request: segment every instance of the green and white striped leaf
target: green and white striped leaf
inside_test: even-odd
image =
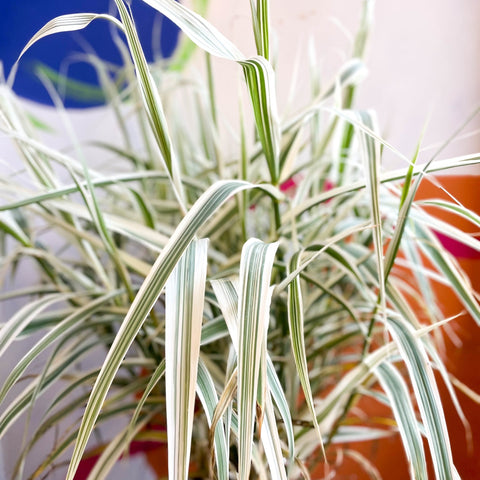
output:
[[[403,379],[395,367],[388,362],[384,362],[375,369],[375,373],[388,397],[396,421],[403,441],[403,445],[410,465],[411,476],[412,480],[427,480],[428,478],[426,467],[425,454],[423,447],[422,438],[420,430],[416,427],[417,423],[415,412],[411,402],[408,389]]]
[[[144,105],[152,131],[160,151],[167,170],[172,180],[172,186],[181,207],[185,210],[183,186],[180,180],[179,168],[168,129],[161,99],[153,78],[151,74],[137,33],[132,19],[124,3],[124,0],[114,0],[119,11],[126,36],[135,67]]]
[[[447,427],[440,397],[431,365],[422,342],[416,337],[413,327],[399,318],[390,317],[386,320],[388,328],[398,348],[407,367],[425,429],[433,460],[433,463],[437,478],[448,480],[457,478],[455,472]]]
[[[126,427],[109,442],[94,465],[87,478],[87,480],[102,480],[106,479],[112,469],[121,456],[125,449],[125,445],[129,445],[142,428],[146,426],[151,417],[151,415],[143,419],[135,425],[135,429],[130,429]]]
[[[38,377],[25,388],[21,393],[17,394],[15,402],[10,403],[0,415],[0,440],[4,436],[15,420],[29,408],[34,397],[38,398],[51,386],[57,381],[82,358],[88,353],[98,346],[99,340],[100,339],[96,338],[88,343],[83,343],[73,349],[66,352],[61,358],[55,359],[48,372],[43,372],[41,385],[39,384],[40,378]]]
[[[231,279],[210,280],[212,286],[226,323],[236,354],[238,355],[238,341],[239,337],[238,332],[238,291],[239,287],[237,278]]]
[[[238,279],[227,280],[211,280],[211,283],[228,327],[228,328],[237,355],[238,349]],[[291,414],[284,390],[271,359],[267,351],[267,373],[268,385],[271,393],[282,419],[288,440],[288,446],[289,458],[293,460],[294,454],[294,435]]]
[[[133,429],[137,423],[137,421],[148,398],[151,393],[160,380],[164,375],[166,366],[164,358],[150,375],[149,381],[142,394],[142,396],[138,402],[134,413],[130,422],[130,428]]]
[[[205,364],[200,360],[198,366],[197,389],[197,393],[202,404],[208,421],[209,427],[212,428],[212,424],[215,414],[215,410],[218,404],[218,398],[213,380]],[[214,433],[214,442],[217,480],[228,480],[229,476],[229,471],[228,467],[229,461],[229,450],[225,433],[223,420],[219,419],[215,426]]]
[[[257,51],[258,55],[263,57],[268,60],[270,59],[269,24],[270,24],[269,11],[269,0],[250,0],[253,29]]]
[[[465,279],[460,273],[457,267],[452,260],[449,252],[445,251],[436,237],[420,223],[416,221],[415,226],[415,233],[419,239],[421,239],[420,245],[421,249],[425,252],[437,268],[446,278],[457,296],[461,301],[475,320],[480,326],[480,308],[470,286]]]
[[[253,430],[255,418],[258,382],[262,352],[265,347],[265,336],[268,328],[269,312],[271,296],[270,282],[273,263],[278,244],[266,244],[256,239],[249,239],[243,247],[240,268],[238,314],[239,324],[237,397],[238,413],[238,430],[239,480],[247,480],[250,476],[253,435]]]
[[[366,185],[369,196],[373,231],[374,246],[377,263],[377,268],[381,314],[385,312],[386,303],[383,249],[382,222],[380,207],[380,196],[379,192],[380,186],[380,143],[362,130],[359,131],[360,140],[365,168],[365,177]],[[372,112],[361,111],[357,114],[361,122],[370,130],[374,132],[378,132],[377,122]]]
[[[369,354],[359,363],[346,374],[341,379],[322,401],[318,403],[316,410],[317,414],[317,420],[324,432],[328,432],[332,427],[345,406],[349,397],[356,388],[361,385],[377,366],[396,351],[396,345],[392,342],[375,350]],[[296,446],[298,451],[309,453],[316,449],[318,443],[316,440],[318,436],[314,429],[308,428],[302,428],[296,435]],[[336,441],[333,437],[332,441]]]
[[[300,277],[297,275],[291,282],[288,287],[288,319],[290,334],[290,339],[292,347],[292,351],[301,385],[304,393],[307,406],[312,416],[314,426],[320,443],[322,456],[325,458],[325,454],[322,436],[319,425],[317,421],[315,407],[309,377],[305,344],[304,331],[304,315],[303,300],[300,282]],[[300,266],[301,252],[297,252],[292,258],[289,265],[289,273],[297,270]]]
[[[62,338],[81,324],[81,323],[86,322],[93,313],[120,294],[122,292],[116,291],[101,297],[91,302],[80,308],[59,323],[56,327],[51,330],[29,350],[15,366],[4,382],[0,390],[0,404],[10,389],[21,376],[34,359],[39,355],[54,342]],[[48,297],[44,297],[44,300],[48,300]],[[39,312],[38,310],[35,312],[36,316]],[[3,332],[3,328],[0,332]]]
[[[343,444],[353,442],[359,442],[375,440],[380,440],[391,436],[393,434],[389,431],[384,429],[377,429],[363,426],[347,425],[342,425],[338,430],[336,435],[332,440],[332,444]]]
[[[461,205],[448,201],[440,199],[430,199],[417,202],[418,205],[429,206],[433,206],[439,208],[448,212],[454,213],[461,217],[468,220],[473,224],[480,227],[480,216],[473,211]]]
[[[173,480],[187,479],[190,460],[191,439],[193,424],[195,394],[200,348],[201,327],[203,318],[207,261],[208,239],[193,241],[186,250],[167,281],[165,295],[166,306],[165,319],[165,362],[167,429],[169,443],[168,454],[169,478]]]
[[[285,461],[282,450],[282,447],[278,432],[277,422],[270,392],[267,392],[265,399],[265,420],[262,424],[261,435],[261,439],[264,447],[265,453],[271,474],[271,478],[282,480],[287,480],[287,473],[285,467]]]
[[[280,177],[279,167],[280,135],[280,130],[277,111],[274,75],[273,69],[267,59],[261,56],[249,59],[246,57],[208,22],[174,0],[142,0],[171,20],[201,48],[213,55],[239,62],[243,67],[252,102],[258,134],[263,148],[273,185],[277,185]],[[259,25],[262,45],[268,48],[268,39],[265,46],[265,36],[268,31],[268,22],[265,24],[267,13],[263,4],[265,0],[260,0],[259,12],[262,20],[262,25]],[[263,47],[261,54],[265,53]]]
[[[291,414],[284,390],[276,371],[270,356],[267,356],[267,375],[270,392],[280,415],[286,432],[288,443],[288,447],[289,461],[293,461],[294,455],[294,447],[295,443],[294,438],[294,434]]]
[[[62,302],[74,297],[74,294],[50,294],[29,303],[22,308],[11,318],[4,324],[0,330],[0,355],[2,355],[28,325],[33,320],[43,311],[56,303]]]
[[[334,389],[319,403],[317,410],[317,419],[320,423],[324,422],[328,426],[332,424],[332,418],[334,419],[343,406],[346,399],[353,389],[364,382],[367,377],[381,364],[389,357],[398,351],[399,345],[395,340],[371,352],[358,364],[346,374],[342,378],[336,385]],[[433,330],[440,327],[441,323],[420,328],[415,330],[410,325],[408,328],[416,341]],[[302,436],[307,432],[302,431]]]
[[[7,211],[0,211],[0,228],[5,232],[11,235],[19,242],[25,246],[29,246],[30,244],[29,239],[18,223],[14,218],[11,212]],[[2,207],[0,205],[0,210]]]
[[[249,89],[257,130],[266,160],[270,175],[272,184],[277,185],[280,178],[279,153],[280,153],[280,130],[278,118],[276,98],[275,79],[275,75],[271,65],[264,57],[256,57],[240,62],[243,67],[246,81]]]
[[[480,252],[480,243],[477,237],[471,233],[467,233],[451,223],[429,215],[422,210],[416,210],[411,213],[411,217],[417,221],[429,226],[429,228],[460,242],[469,247]],[[456,214],[470,221],[473,225],[480,226],[480,217],[464,207],[448,202],[441,200],[427,200],[425,201],[416,202],[416,205],[425,206],[434,206]]]
[[[50,21],[35,34],[28,42],[20,54],[11,70],[9,77],[9,83],[13,82],[13,77],[15,74],[18,62],[28,49],[39,40],[47,36],[59,33],[76,31],[86,28],[93,20],[102,18],[114,22],[117,26],[121,26],[117,19],[109,15],[93,13],[75,13],[60,16]]]
[[[215,184],[206,191],[193,206],[180,223],[157,259],[138,292],[121,326],[106,358],[91,393],[78,434],[77,440],[67,475],[67,480],[73,480],[73,478],[110,387],[123,359],[150,311],[153,307],[167,280],[181,256],[194,237],[199,228],[209,219],[228,198],[241,191],[250,188],[261,188],[274,195],[276,191],[265,186],[255,186],[247,182],[237,181],[223,181]]]
[[[235,61],[245,60],[245,56],[238,50],[236,46],[232,43],[207,21],[203,18],[183,5],[172,0],[141,0],[167,17],[174,23],[198,46],[207,52],[215,56]]]
[[[52,464],[55,464],[56,460],[62,456],[65,452],[71,446],[75,439],[75,431],[62,438],[59,442],[54,445],[54,447],[45,460],[37,469],[33,475],[33,478],[42,478],[42,476],[46,470],[50,469]],[[135,403],[132,402],[104,411],[99,417],[98,423],[101,424],[108,420],[120,417],[131,412],[135,407]],[[108,463],[110,459],[106,459]]]

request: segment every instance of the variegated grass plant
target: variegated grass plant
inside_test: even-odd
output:
[[[126,37],[124,77],[129,85],[121,90],[110,80],[108,67],[93,59],[116,116],[119,142],[95,145],[112,168],[99,170],[84,158],[84,145],[73,140],[71,154],[52,149],[37,139],[37,124],[6,86],[1,89],[1,130],[18,146],[19,158],[9,159],[12,173],[1,176],[2,277],[7,284],[23,263],[41,272],[36,284],[2,289],[2,303],[20,305],[9,319],[1,319],[0,354],[19,355],[14,369],[3,373],[0,395],[0,436],[5,441],[16,424],[26,430],[14,468],[14,478],[43,478],[68,464],[67,480],[72,480],[83,456],[98,443],[104,446],[90,479],[103,479],[134,438],[165,439],[165,434],[148,428],[154,418],[167,424],[169,479],[186,479],[192,458],[203,460],[196,474],[200,478],[282,479],[303,477],[326,457],[325,478],[335,477],[335,453],[344,441],[379,438],[400,432],[413,479],[427,479],[426,455],[432,456],[436,479],[458,479],[434,372],[435,368],[457,401],[433,334],[445,324],[430,284],[441,275],[475,319],[480,320],[476,296],[447,250],[435,239],[434,228],[478,250],[478,241],[428,215],[413,201],[421,179],[432,172],[478,163],[479,155],[439,160],[440,150],[422,165],[400,153],[380,137],[374,113],[354,110],[352,105],[373,4],[367,0],[353,56],[328,88],[321,87],[312,74],[312,100],[290,116],[278,116],[269,33],[269,1],[250,1],[257,55],[249,59],[203,18],[173,0],[143,0],[172,20],[205,53],[238,63],[253,124],[244,117],[226,142],[219,142],[219,129],[225,127],[213,91],[223,85],[208,68],[205,88],[171,67],[147,66],[130,13],[123,0],[115,0],[119,15],[74,14],[53,19],[32,38],[26,49],[49,34],[81,29],[100,18],[111,22]],[[371,396],[390,407],[396,425],[387,429],[363,424],[353,408],[360,397]],[[395,269],[398,252],[419,286],[413,310],[409,284]],[[385,172],[381,165],[382,150],[390,149],[406,163],[402,170]],[[30,457],[45,437],[51,439],[44,457],[32,471]],[[453,200],[440,206],[478,223],[478,218]],[[113,418],[122,419],[111,438],[104,438],[101,427]],[[169,96],[191,99],[181,116]],[[43,394],[52,398],[47,408],[39,409]],[[132,139],[131,124],[136,123],[140,138]],[[69,120],[53,90],[59,113]],[[428,258],[435,269],[425,267],[419,258]],[[365,457],[358,468],[369,464]]]

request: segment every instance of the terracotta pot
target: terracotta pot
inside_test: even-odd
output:
[[[458,399],[471,426],[472,434],[472,446],[467,445],[465,430],[456,412],[455,408],[443,383],[439,382],[440,391],[444,405],[453,452],[454,460],[462,480],[472,480],[480,478],[480,405],[457,389]],[[480,368],[476,368],[480,363],[480,329],[472,317],[467,313],[463,313],[460,317],[451,322],[450,327],[458,339],[454,339],[447,329],[442,331],[445,344],[445,363],[450,373],[474,391],[480,391]],[[480,198],[479,194],[480,176],[474,175],[446,175],[436,177],[441,185],[464,205],[480,215]],[[480,253],[442,235],[438,235],[443,244],[453,254],[470,281],[474,291],[480,292]],[[464,307],[454,293],[446,286],[436,283],[434,287],[438,298],[442,301],[440,307],[446,318],[464,311]],[[455,225],[466,233],[479,234],[479,229],[470,222],[455,215],[431,208],[429,212]],[[445,199],[449,197],[438,187],[425,180],[417,198],[439,198]]]
[[[453,451],[454,462],[462,480],[475,480],[480,478],[480,405],[472,400],[460,390],[456,390],[460,404],[471,426],[472,434],[472,443],[468,446],[465,429],[457,413],[443,382],[439,379],[438,385],[444,408]],[[449,324],[451,330],[442,330],[444,360],[449,372],[473,390],[480,392],[480,340],[480,328],[468,313],[464,313]],[[404,480],[410,478],[408,466],[399,433],[388,438],[374,441],[345,444],[340,447],[354,450],[372,462],[384,480]],[[480,214],[480,177],[473,175],[451,175],[435,177],[440,184],[467,207]],[[480,291],[480,253],[438,233],[438,237],[446,248],[452,253],[468,277],[475,291]],[[335,480],[370,480],[371,476],[360,468],[358,463],[351,458],[343,457],[341,463],[335,464],[338,459],[335,448],[332,446],[327,456],[331,465],[336,471]],[[432,287],[441,302],[440,308],[445,317],[452,316],[464,311],[462,304],[449,288],[439,283],[432,282]],[[387,421],[393,417],[386,407],[369,398],[362,398],[356,406],[364,412],[369,421],[382,418]],[[474,225],[463,219],[435,208],[429,208],[429,212],[469,233],[480,233]],[[441,189],[429,180],[424,180],[417,194],[416,200],[431,198],[450,199]],[[396,268],[395,274],[404,276],[405,281],[413,282],[411,272],[404,268]],[[320,466],[311,472],[312,480],[324,478],[324,467]],[[429,454],[427,452],[429,478],[435,478]],[[456,340],[451,336],[453,330]]]

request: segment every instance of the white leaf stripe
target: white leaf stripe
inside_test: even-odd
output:
[[[278,432],[277,423],[275,416],[272,400],[270,392],[267,392],[265,400],[265,417],[266,419],[263,424],[261,432],[261,437],[271,474],[272,478],[282,480],[287,480],[287,475],[285,467],[285,462],[282,451],[282,447]]]
[[[294,448],[295,444],[292,420],[289,407],[288,402],[285,396],[285,393],[270,356],[267,353],[267,374],[268,384],[271,394],[279,412],[285,428],[288,442],[288,447],[289,461],[293,461],[294,455]]]
[[[238,338],[239,340],[238,331],[238,278],[230,280],[228,279],[212,280],[210,281],[224,317],[235,351],[238,356]]]

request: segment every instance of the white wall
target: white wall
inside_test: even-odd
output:
[[[401,2],[384,0],[376,2],[374,26],[368,47],[367,64],[370,74],[360,88],[357,106],[377,110],[382,131],[391,143],[408,156],[412,154],[424,125],[428,123],[424,145],[429,146],[445,140],[468,116],[480,103],[480,57],[477,52],[480,41],[480,3],[476,0],[405,0]],[[278,69],[279,78],[278,93],[280,106],[284,105],[291,83],[290,75],[298,55],[301,67],[300,86],[305,86],[308,61],[304,52],[309,37],[313,38],[318,57],[327,81],[350,53],[351,38],[357,29],[361,4],[361,0],[273,0],[271,4],[272,23],[278,39],[279,50]],[[250,25],[249,2],[234,0],[211,0],[209,18],[226,36],[240,45],[243,53],[255,54]],[[480,136],[476,134],[454,144],[444,153],[452,156],[480,150]],[[480,115],[463,132],[468,133],[480,128]],[[232,66],[218,61],[218,68],[232,75]],[[231,93],[227,91],[222,96],[222,102],[228,103]],[[422,157],[426,160],[433,150],[429,149]]]

